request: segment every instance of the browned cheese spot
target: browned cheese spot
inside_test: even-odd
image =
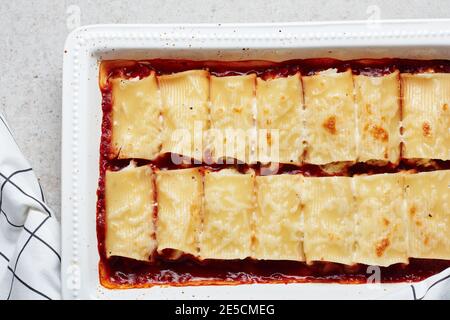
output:
[[[423,134],[423,136],[427,137],[431,136],[431,127],[429,123],[428,122],[424,122],[422,126]]]
[[[376,249],[376,255],[379,257],[381,257],[384,253],[386,249],[390,244],[390,243],[389,239],[383,239],[377,244]]]
[[[236,113],[240,113],[242,110],[242,108],[240,107],[233,107],[233,111]]]
[[[373,139],[379,140],[384,142],[388,141],[389,135],[386,131],[385,129],[380,126],[374,125],[371,129],[370,134],[375,138]]]
[[[336,117],[334,116],[330,116],[323,124],[322,126],[330,133],[334,135],[337,132],[336,127]]]

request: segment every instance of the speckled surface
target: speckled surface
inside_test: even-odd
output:
[[[190,0],[160,0],[156,1],[140,0],[128,1],[106,0],[99,1],[89,0],[13,0],[0,0],[0,37],[1,41],[0,50],[1,71],[0,84],[0,110],[6,117],[24,154],[29,160],[41,182],[49,204],[59,217],[60,211],[61,95],[63,50],[65,38],[79,22],[83,25],[101,23],[177,23],[278,22],[336,20],[362,20],[372,17],[384,19],[417,18],[450,18],[450,1],[435,1],[389,0],[383,1],[339,0],[313,0],[307,1],[285,0],[262,0],[248,1],[244,0],[212,1]]]

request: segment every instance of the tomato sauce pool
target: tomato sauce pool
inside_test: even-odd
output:
[[[100,88],[102,92],[102,106],[103,114],[100,150],[100,174],[97,195],[97,234],[100,259],[99,266],[101,283],[108,288],[124,288],[147,287],[158,285],[182,286],[186,285],[307,282],[336,283],[365,283],[372,274],[366,265],[358,264],[350,266],[326,262],[317,262],[310,265],[302,262],[286,261],[260,261],[251,259],[239,260],[208,260],[200,261],[189,255],[184,255],[175,260],[170,259],[170,251],[154,255],[152,262],[143,262],[121,257],[106,257],[105,244],[105,170],[118,170],[128,165],[128,160],[108,159],[111,139],[111,119],[112,101],[111,88],[108,80],[115,77],[130,78],[144,78],[153,70],[159,75],[195,69],[207,69],[212,75],[221,76],[255,73],[264,79],[288,76],[299,72],[303,75],[310,75],[333,67],[341,72],[350,68],[354,74],[381,76],[395,71],[414,73],[430,71],[450,73],[450,61],[446,60],[365,59],[344,61],[326,58],[320,59],[290,60],[282,62],[256,61],[223,62],[213,61],[169,60],[160,59],[137,61],[113,61],[106,63],[101,71]],[[450,261],[441,260],[411,259],[409,264],[398,264],[380,268],[381,282],[402,282],[419,281],[450,267]],[[370,173],[396,172],[403,170],[428,171],[430,167],[422,167],[403,160],[397,165],[373,166],[363,163],[354,164],[342,172],[334,172],[333,175],[352,175],[358,173]],[[282,165],[280,172],[310,176],[323,176],[330,175],[319,166],[309,165],[296,166],[292,165]],[[154,161],[135,159],[138,165],[148,164],[158,168],[176,169],[181,167],[171,163],[169,155],[165,155]],[[443,169],[450,169],[450,161],[435,161],[435,165]],[[216,165],[209,168],[217,171],[225,166]],[[237,170],[245,171],[248,166],[240,165]],[[261,168],[255,164],[254,169],[258,173]]]

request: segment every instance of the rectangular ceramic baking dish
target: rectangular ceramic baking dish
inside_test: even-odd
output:
[[[155,287],[144,289],[112,290],[104,288],[99,284],[96,227],[96,206],[99,171],[99,147],[101,132],[101,96],[98,84],[98,72],[99,62],[104,59],[146,59],[159,58],[205,60],[252,60],[259,59],[277,61],[301,58],[330,57],[341,59],[374,58],[450,59],[450,20],[421,20],[417,21],[370,21],[311,23],[265,24],[154,25],[98,25],[79,28],[70,34],[65,44],[64,59],[62,141],[62,288],[64,299],[99,299],[195,299],[206,298],[229,299],[275,299],[354,298],[358,299],[392,297],[400,290],[410,289],[410,283],[345,285],[341,284],[262,284],[227,286]]]

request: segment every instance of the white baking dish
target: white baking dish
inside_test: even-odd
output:
[[[235,299],[244,298],[278,299],[289,298],[380,298],[406,287],[411,287],[409,283],[372,285],[306,284],[263,284],[228,286],[164,287],[127,290],[108,290],[99,285],[96,228],[96,194],[99,172],[99,147],[101,131],[101,96],[98,85],[98,62],[103,59],[129,59],[178,58],[200,60],[238,60],[261,59],[279,61],[297,58],[330,57],[341,59],[370,58],[450,59],[450,20],[430,21],[385,21],[378,23],[373,21],[320,23],[190,25],[103,25],[82,27],[71,33],[66,42],[64,57],[62,165],[62,285],[64,298],[147,298],[154,299],[231,298]]]

